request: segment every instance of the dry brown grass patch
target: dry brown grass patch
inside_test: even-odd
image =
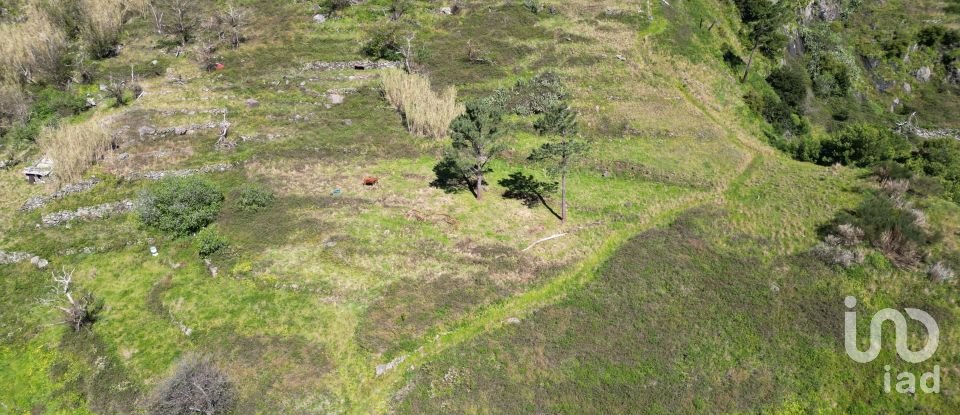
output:
[[[456,89],[451,86],[438,94],[432,90],[429,79],[423,75],[406,73],[400,70],[392,69],[384,72],[382,78],[382,86],[386,99],[404,115],[408,130],[412,133],[417,135],[435,138],[442,138],[446,136],[448,128],[453,119],[463,113],[464,105],[456,103]]]
[[[0,79],[8,82],[31,83],[41,81],[59,81],[64,73],[64,57],[68,51],[68,40],[64,31],[54,23],[49,15],[36,7],[27,9],[26,20],[21,23],[0,24]]]
[[[113,139],[105,128],[98,121],[93,120],[78,124],[63,124],[59,126],[44,129],[39,137],[46,155],[54,162],[54,175],[58,182],[67,183],[80,180],[84,172],[92,165],[101,159],[113,145]]]

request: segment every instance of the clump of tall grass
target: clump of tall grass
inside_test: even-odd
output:
[[[83,17],[80,32],[85,47],[91,58],[98,59],[108,58],[118,54],[117,46],[119,42],[126,10],[122,0],[79,0],[80,9]]]
[[[54,127],[48,127],[41,132],[40,141],[48,158],[54,163],[54,176],[59,183],[69,183],[82,180],[82,174],[91,166],[101,159],[112,147],[114,143],[112,138],[108,131],[96,120],[92,120],[79,124],[64,124]]]
[[[9,81],[0,81],[0,136],[4,133],[17,122],[23,120],[27,113],[29,102],[27,97],[20,85]]]
[[[417,135],[435,138],[442,138],[446,136],[450,124],[454,119],[465,111],[464,105],[456,103],[456,90],[452,85],[439,93],[434,92],[427,77],[417,74],[409,74],[397,69],[392,69],[384,72],[382,78],[382,86],[385,98],[404,115],[408,131]]]
[[[26,19],[22,22],[0,24],[0,80],[19,83],[62,82],[68,74],[67,55],[69,46],[68,37],[62,28],[55,24],[47,13],[36,7],[29,7],[26,12]]]

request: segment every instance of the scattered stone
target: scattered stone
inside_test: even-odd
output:
[[[142,138],[146,136],[148,136],[156,134],[156,129],[152,127],[147,126],[143,126],[138,129],[138,135]]]
[[[204,259],[204,263],[207,269],[210,273],[213,278],[216,278],[218,275],[219,268],[213,264],[211,260],[207,259]]]
[[[40,269],[43,269],[47,267],[49,263],[48,261],[37,256],[33,256],[30,260],[31,264],[35,266]]]
[[[392,68],[400,68],[400,62],[388,61],[342,61],[340,62],[314,62],[306,65],[306,69],[311,70],[325,71],[332,70],[344,70],[348,69],[361,70],[370,70]]]
[[[378,377],[399,366],[406,358],[405,354],[404,356],[400,356],[396,358],[390,362],[386,364],[376,365],[376,376]]]
[[[193,124],[163,128],[156,128],[149,126],[144,126],[139,128],[138,131],[140,138],[151,137],[161,137],[171,135],[175,135],[182,136],[192,132],[195,133],[198,131],[205,130],[216,129],[220,128],[220,123],[216,122],[210,122],[206,123]]]
[[[908,83],[904,83],[902,86],[903,89],[905,93],[910,94],[912,93],[912,86]]]
[[[94,220],[103,219],[114,215],[126,213],[134,210],[136,206],[136,202],[129,200],[124,200],[119,202],[109,203],[88,207],[82,207],[74,211],[61,211],[42,216],[41,223],[48,227],[59,226],[77,220]]]
[[[516,325],[521,323],[521,321],[519,318],[515,317],[511,317],[505,320],[507,324]]]
[[[931,68],[927,66],[920,67],[915,73],[915,77],[918,81],[923,82],[929,82],[932,76],[932,72]]]
[[[189,169],[165,171],[153,171],[133,174],[124,177],[129,180],[134,180],[143,179],[156,181],[168,177],[185,177],[200,174],[223,172],[233,169],[235,165],[228,163],[222,163],[220,164],[210,165],[195,169]]]
[[[48,261],[33,254],[22,252],[7,252],[0,250],[0,265],[9,265],[18,263],[28,261],[33,265],[40,269],[44,269],[49,265]]]
[[[258,100],[254,99],[249,99],[245,101],[248,108],[255,108],[259,107],[260,104]]]
[[[350,119],[345,119],[342,121],[344,125],[348,126],[352,126],[353,125],[353,121]]]
[[[770,288],[773,293],[779,293],[781,289],[779,285],[774,282],[771,282],[770,284]]]
[[[313,21],[318,24],[322,24],[326,22],[327,18],[327,16],[322,14],[317,14],[313,16]]]
[[[344,96],[336,93],[332,93],[327,95],[328,99],[330,100],[331,104],[336,105],[342,104],[344,102],[345,98]]]
[[[92,108],[97,106],[97,104],[95,100],[91,97],[87,97],[85,102],[86,102],[87,109],[88,108]]]
[[[443,7],[439,9],[439,13],[443,15],[452,15],[453,13],[453,11],[451,7]]]
[[[55,200],[61,199],[69,195],[88,191],[101,181],[95,177],[88,180],[76,183],[70,184],[55,192],[48,196],[39,196],[29,199],[21,208],[21,210],[26,212],[38,209]]]

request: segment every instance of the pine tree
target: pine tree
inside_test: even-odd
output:
[[[487,165],[502,152],[504,148],[500,126],[502,115],[501,111],[494,106],[481,101],[477,101],[466,104],[466,112],[451,122],[450,133],[453,145],[448,150],[444,162],[453,164],[467,177],[472,179],[472,184],[476,198],[481,200],[483,191],[484,175],[492,170]]]
[[[553,136],[555,140],[543,144],[530,155],[529,159],[535,161],[552,161],[557,163],[550,168],[556,174],[560,175],[561,205],[560,221],[565,222],[567,218],[566,187],[566,176],[575,158],[586,151],[588,147],[586,143],[576,138],[578,127],[576,113],[565,104],[561,104],[550,108],[534,125],[539,134],[543,136]]]

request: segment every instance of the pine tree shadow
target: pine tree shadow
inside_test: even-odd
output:
[[[536,207],[542,205],[554,216],[558,219],[562,219],[560,215],[553,209],[545,199],[545,195],[555,193],[558,187],[558,183],[554,182],[540,181],[531,176],[527,176],[520,172],[514,172],[508,177],[501,180],[497,183],[507,189],[502,197],[521,201],[526,206],[531,209]]]

